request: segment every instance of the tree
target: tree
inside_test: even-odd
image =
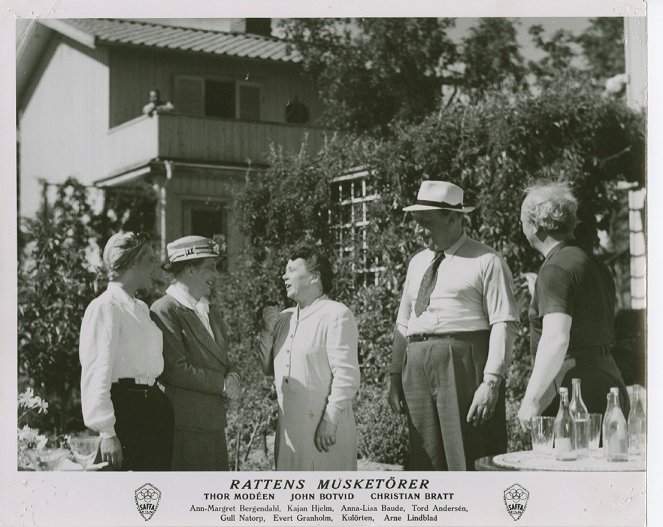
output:
[[[18,352],[19,384],[30,383],[42,397],[50,402],[49,417],[56,420],[49,423],[51,429],[62,431],[83,427],[79,407],[80,364],[78,358],[79,329],[85,308],[95,295],[97,274],[88,261],[88,250],[94,237],[90,224],[93,214],[87,201],[86,188],[70,178],[58,188],[56,200],[51,207],[43,207],[40,219],[24,220],[25,251],[20,256],[18,279]]]
[[[467,201],[479,206],[467,219],[470,233],[503,253],[514,275],[521,312],[521,325],[516,353],[508,378],[508,412],[511,429],[511,449],[522,448],[528,443],[515,418],[530,370],[527,315],[528,298],[521,273],[539,269],[540,256],[530,248],[519,227],[519,208],[527,182],[540,178],[569,180],[580,199],[583,216],[577,236],[586,246],[597,248],[597,217],[611,217],[615,204],[614,191],[617,180],[639,178],[644,172],[644,117],[629,110],[622,102],[603,97],[588,84],[557,81],[543,87],[540,92],[502,88],[489,89],[471,106],[458,101],[418,123],[393,125],[393,135],[381,139],[335,138],[319,154],[279,157],[270,170],[251,180],[237,202],[249,241],[245,279],[233,282],[231,314],[233,332],[246,334],[250,324],[257,330],[259,304],[270,299],[282,302],[279,276],[289,250],[303,236],[333,251],[337,283],[333,295],[351,308],[358,322],[362,386],[356,412],[359,434],[385,438],[381,442],[361,441],[362,454],[376,461],[403,463],[404,422],[377,404],[384,399],[394,321],[409,258],[421,248],[411,217],[402,213],[402,207],[413,202],[422,178],[443,179],[458,183],[467,191]],[[342,215],[330,185],[334,178],[359,165],[370,168],[370,184],[380,196],[369,205],[366,241],[369,259],[377,258],[383,268],[378,286],[359,287],[353,278],[352,267],[361,267],[361,240],[347,251],[336,245],[336,227]]]
[[[590,19],[590,26],[576,39],[582,48],[588,63],[588,70],[592,77],[599,79],[606,79],[625,71],[624,36],[624,19],[620,17],[603,17]]]
[[[524,82],[526,70],[516,37],[516,29],[514,24],[509,18],[481,18],[478,25],[469,28],[469,35],[463,39],[463,47],[460,59],[466,65],[462,84],[465,89],[479,94],[491,87],[498,86],[505,81],[512,81],[515,86],[519,86]]]
[[[446,32],[454,23],[452,19],[418,18],[372,18],[355,20],[341,19],[287,19],[282,22],[285,33],[302,56],[304,70],[315,82],[325,106],[323,118],[324,124],[339,129],[357,132],[385,132],[393,120],[418,121],[436,108],[443,85],[454,85],[459,77],[447,68],[458,60],[456,46],[447,36]]]

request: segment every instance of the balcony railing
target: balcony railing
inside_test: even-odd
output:
[[[285,151],[299,151],[305,138],[308,152],[316,152],[323,146],[325,135],[331,135],[331,131],[319,128],[288,124],[163,114],[152,117],[142,116],[112,128],[109,132],[109,168],[111,173],[118,173],[145,163],[154,158],[188,160],[199,162],[215,162],[264,164],[268,162],[270,146],[281,147]]]

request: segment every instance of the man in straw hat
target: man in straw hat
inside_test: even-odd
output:
[[[166,294],[151,306],[152,317],[164,334],[164,369],[162,377],[174,410],[175,422],[172,470],[228,470],[228,457],[225,433],[227,400],[240,395],[239,375],[232,371],[228,355],[228,340],[222,324],[221,313],[207,302],[217,277],[216,269],[220,254],[219,244],[210,239],[199,236],[186,236],[167,245],[168,262],[162,267],[174,276],[174,283],[168,287]]]
[[[415,204],[402,210],[413,213],[415,220],[430,235],[431,245],[414,256],[409,263],[394,334],[389,401],[395,411],[408,414],[410,437],[409,470],[472,470],[478,457],[506,452],[505,377],[512,351],[518,314],[509,267],[493,249],[468,237],[464,232],[463,217],[475,209],[463,204],[463,189],[447,181],[423,181]]]

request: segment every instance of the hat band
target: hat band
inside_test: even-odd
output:
[[[437,207],[441,207],[462,210],[463,208],[463,203],[455,204],[450,204],[446,202],[442,201],[433,201],[417,199],[415,204],[421,205]]]
[[[202,256],[219,256],[219,252],[215,251],[208,245],[198,246],[190,247],[182,249],[175,251],[169,255],[169,259],[171,263],[175,262],[179,260],[185,260],[194,258]]]

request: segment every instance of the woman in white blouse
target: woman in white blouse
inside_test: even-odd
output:
[[[81,403],[85,425],[101,435],[101,458],[116,470],[153,471],[170,469],[172,451],[173,413],[169,400],[158,387],[156,379],[162,372],[164,363],[162,355],[162,334],[150,317],[147,305],[134,297],[136,290],[149,287],[158,261],[146,235],[128,232],[113,235],[105,246],[103,260],[109,279],[107,290],[91,302],[87,308],[81,326],[79,354],[82,368],[81,377]]]
[[[346,306],[329,298],[326,293],[332,288],[332,273],[330,263],[316,248],[303,246],[293,252],[283,276],[288,297],[296,302],[297,306],[280,312],[274,307],[263,310],[263,328],[261,334],[260,357],[264,373],[274,375],[279,408],[277,438],[275,448],[276,470],[357,470],[357,438],[352,403],[359,387],[360,377],[357,352],[358,334],[356,323],[352,314]]]

